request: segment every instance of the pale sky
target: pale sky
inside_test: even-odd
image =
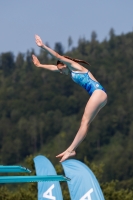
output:
[[[52,49],[56,42],[61,42],[63,46],[65,51],[67,51],[68,45],[68,37],[71,36],[73,41],[73,46],[76,47],[78,43],[78,39],[84,37],[88,40],[90,40],[92,31],[95,31],[97,34],[99,42],[106,38],[108,39],[110,29],[113,28],[116,35],[121,35],[121,33],[127,33],[133,31],[133,0],[0,0],[0,53],[11,51],[16,55],[20,52],[24,53],[28,50],[34,49],[37,54],[39,51],[39,49],[35,44],[34,35],[37,34],[41,37],[44,43],[47,42]]]

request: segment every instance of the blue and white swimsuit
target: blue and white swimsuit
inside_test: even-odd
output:
[[[91,96],[93,92],[98,89],[103,90],[105,92],[106,92],[102,85],[98,82],[91,79],[88,73],[88,72],[83,73],[71,71],[71,74],[72,80],[81,86],[82,86]]]

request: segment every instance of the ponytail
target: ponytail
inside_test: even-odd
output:
[[[83,63],[88,65],[91,66],[88,62],[84,61],[85,60],[74,59],[68,56],[64,56],[64,57],[69,59],[78,63]]]

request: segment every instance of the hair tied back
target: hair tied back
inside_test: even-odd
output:
[[[68,56],[63,56],[68,59],[69,59],[78,63],[83,63],[88,65],[91,66],[88,62],[84,61],[85,60],[74,59]]]

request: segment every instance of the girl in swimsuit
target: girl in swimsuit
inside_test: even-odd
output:
[[[38,35],[35,35],[36,44],[40,47],[46,51],[51,55],[57,60],[57,65],[49,65],[41,64],[35,55],[32,55],[33,61],[35,65],[35,66],[50,70],[52,71],[61,73],[67,75],[71,75],[72,80],[83,87],[90,95],[90,97],[86,105],[79,129],[73,141],[69,147],[62,153],[55,157],[60,158],[60,162],[61,162],[71,157],[76,155],[76,151],[75,151],[78,146],[83,140],[86,136],[90,124],[96,116],[101,109],[106,105],[107,101],[107,95],[104,88],[102,86],[87,69],[80,64],[80,63],[84,63],[89,65],[90,64],[86,62],[81,60],[75,59],[70,58],[66,56],[62,56],[44,44],[43,43],[41,39]]]

